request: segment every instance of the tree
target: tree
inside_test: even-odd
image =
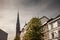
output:
[[[43,40],[44,33],[43,35],[42,31],[43,33],[43,28],[41,27],[41,23],[40,18],[32,18],[28,24],[28,28],[27,31],[24,36],[23,40]]]

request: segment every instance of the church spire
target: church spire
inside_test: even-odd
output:
[[[19,34],[20,30],[20,24],[19,17],[19,13],[18,11],[17,18],[16,29],[16,34]]]
[[[19,16],[19,12],[18,11],[17,18],[17,25],[15,26],[20,26]]]
[[[20,24],[19,17],[19,13],[18,11],[17,18],[16,29],[16,35],[18,38],[18,40],[20,40]]]
[[[17,13],[17,17],[16,28],[16,36],[14,40],[20,40],[20,32],[21,34],[20,27],[20,23],[19,16],[19,12]]]

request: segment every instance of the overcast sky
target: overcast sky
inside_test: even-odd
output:
[[[57,16],[59,13],[60,15],[60,0],[0,0],[0,29],[1,29],[7,32],[8,34],[8,40],[13,40],[14,38],[16,25],[17,16],[18,10],[19,9],[20,18],[21,28],[24,26],[26,20],[27,23],[32,17],[38,17],[47,16],[49,18]]]

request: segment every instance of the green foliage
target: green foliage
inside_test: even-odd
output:
[[[43,28],[39,27],[41,26],[41,23],[40,18],[32,18],[28,24],[28,28],[26,33],[23,39],[24,40],[43,40],[43,36],[44,36],[42,32],[43,32]]]

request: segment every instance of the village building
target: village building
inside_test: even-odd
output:
[[[0,40],[7,40],[8,34],[9,33],[7,33],[1,29],[0,30]]]

